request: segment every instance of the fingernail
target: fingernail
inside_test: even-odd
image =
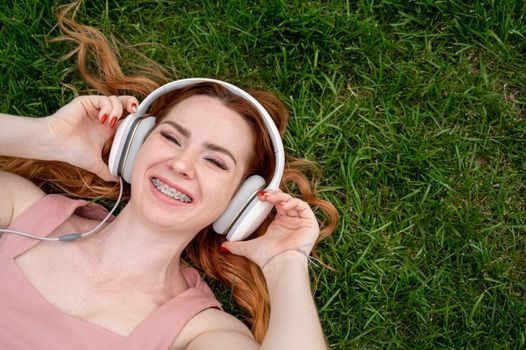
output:
[[[111,120],[110,124],[110,128],[113,128],[115,125],[117,121],[117,117],[113,117]]]
[[[257,194],[259,197],[266,197],[264,196],[268,193],[267,192],[263,190],[264,191],[258,191]]]
[[[132,111],[135,113],[137,109],[137,104],[135,103],[134,102],[131,106]]]
[[[222,246],[220,246],[219,249],[219,253],[224,255],[227,254],[231,254],[231,252],[226,248]]]
[[[104,114],[101,119],[101,124],[104,124],[108,117],[108,115],[106,114]]]

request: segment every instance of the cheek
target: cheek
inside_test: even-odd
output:
[[[135,178],[135,175],[143,169],[148,161],[148,157],[145,156],[148,152],[148,146],[147,144],[143,144],[139,149],[133,165],[132,174],[132,178]]]
[[[211,206],[210,211],[214,216],[219,216],[226,208],[237,191],[239,182],[238,180],[230,178],[230,181],[207,181],[206,187],[206,191],[208,199],[209,205]]]
[[[245,143],[244,147],[245,151],[242,157],[242,163],[241,161],[243,171],[240,179],[239,180],[239,185],[248,177],[253,174],[255,169],[257,165],[257,156],[255,149],[256,145],[254,140],[250,140]]]
[[[164,146],[161,140],[157,139],[148,138],[144,142],[139,149],[135,162],[134,167],[138,164],[148,164],[160,159],[164,159],[171,156],[170,149]]]

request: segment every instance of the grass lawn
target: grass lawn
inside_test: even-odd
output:
[[[337,271],[312,266],[313,289],[328,342],[333,349],[522,349],[526,347],[526,5],[522,0],[459,1],[455,0],[260,1],[107,1],[88,1],[78,10],[78,20],[100,28],[106,35],[130,46],[120,45],[122,59],[129,71],[148,62],[131,48],[164,65],[173,78],[200,76],[216,77],[242,85],[265,87],[281,96],[291,111],[290,129],[284,140],[287,151],[296,156],[318,161],[325,171],[319,185],[324,197],[335,203],[342,217],[334,236],[320,244],[319,252],[324,261],[331,264]],[[69,86],[83,87],[72,60],[57,61],[72,48],[68,43],[48,43],[46,39],[57,37],[55,8],[64,1],[6,0],[0,1],[0,112],[37,116],[49,115],[74,97]],[[230,309],[229,293],[216,286],[222,300]]]

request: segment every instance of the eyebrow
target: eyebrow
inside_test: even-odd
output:
[[[237,163],[236,159],[232,153],[227,149],[221,146],[212,143],[206,142],[204,145],[206,149],[213,151],[219,152],[224,154],[231,158],[237,167]],[[189,130],[177,123],[169,120],[161,122],[161,124],[167,124],[171,126],[175,129],[181,134],[185,137],[188,138],[191,136],[191,132]]]

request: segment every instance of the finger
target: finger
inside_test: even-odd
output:
[[[308,212],[311,210],[307,203],[286,193],[279,191],[266,191],[266,193],[258,196],[262,201],[266,201],[270,203],[275,204],[278,214],[299,217],[311,218]]]
[[[258,192],[258,198],[262,201],[266,201],[270,203],[275,204],[282,201],[286,201],[294,197],[286,193],[279,191],[271,190],[267,190],[265,191]]]
[[[232,254],[245,257],[251,260],[257,264],[261,266],[264,262],[268,260],[273,253],[272,245],[269,246],[267,242],[265,250],[260,248],[262,243],[261,238],[252,239],[243,241],[225,241],[220,245],[219,249],[219,253],[223,255],[226,254]]]
[[[138,106],[138,101],[134,96],[128,95],[124,95],[122,96],[118,96],[118,98],[123,108],[124,109],[130,113],[135,113]]]
[[[110,96],[109,99],[111,101],[112,109],[110,116],[110,128],[112,128],[113,129],[117,122],[121,117],[123,112],[123,107],[121,103],[121,102],[117,96]]]
[[[93,108],[99,110],[98,118],[103,125],[106,121],[110,124],[115,116],[116,118],[114,123],[122,117],[123,111],[124,109],[130,113],[135,112],[138,105],[138,101],[135,97],[130,95],[114,96],[107,96],[98,95],[94,96],[86,96],[85,98],[89,101]]]
[[[251,243],[248,241],[226,241],[221,244],[220,249],[220,253],[223,254],[231,253],[232,254],[242,256],[246,256],[246,252],[247,248]]]
[[[315,217],[313,212],[310,206],[306,202],[301,200],[297,198],[292,198],[287,201],[278,203],[276,207],[278,208],[278,214],[280,214],[280,211],[285,214],[289,216],[298,217],[306,219],[311,219]]]
[[[279,205],[275,208],[277,208],[277,212],[278,216],[282,216],[282,217],[286,216],[291,217],[299,217],[300,214],[295,210],[288,210],[282,209]]]
[[[102,124],[104,124],[108,119],[110,113],[112,109],[112,105],[110,100],[105,96],[89,96],[89,101],[93,108],[94,108],[99,111],[98,112],[97,116],[101,123]]]
[[[286,216],[297,217],[299,216],[298,212],[294,209],[293,202],[291,205],[292,198],[287,201],[282,201],[275,204],[275,207],[277,211],[277,214],[281,216]]]
[[[227,256],[231,254],[238,256],[242,256],[249,259],[254,262],[258,265],[261,266],[265,261],[269,259],[268,254],[265,249],[260,249],[256,246],[250,241],[236,241],[238,242],[230,241],[224,241],[219,247],[219,254]],[[258,249],[260,253],[253,253],[258,251]]]

